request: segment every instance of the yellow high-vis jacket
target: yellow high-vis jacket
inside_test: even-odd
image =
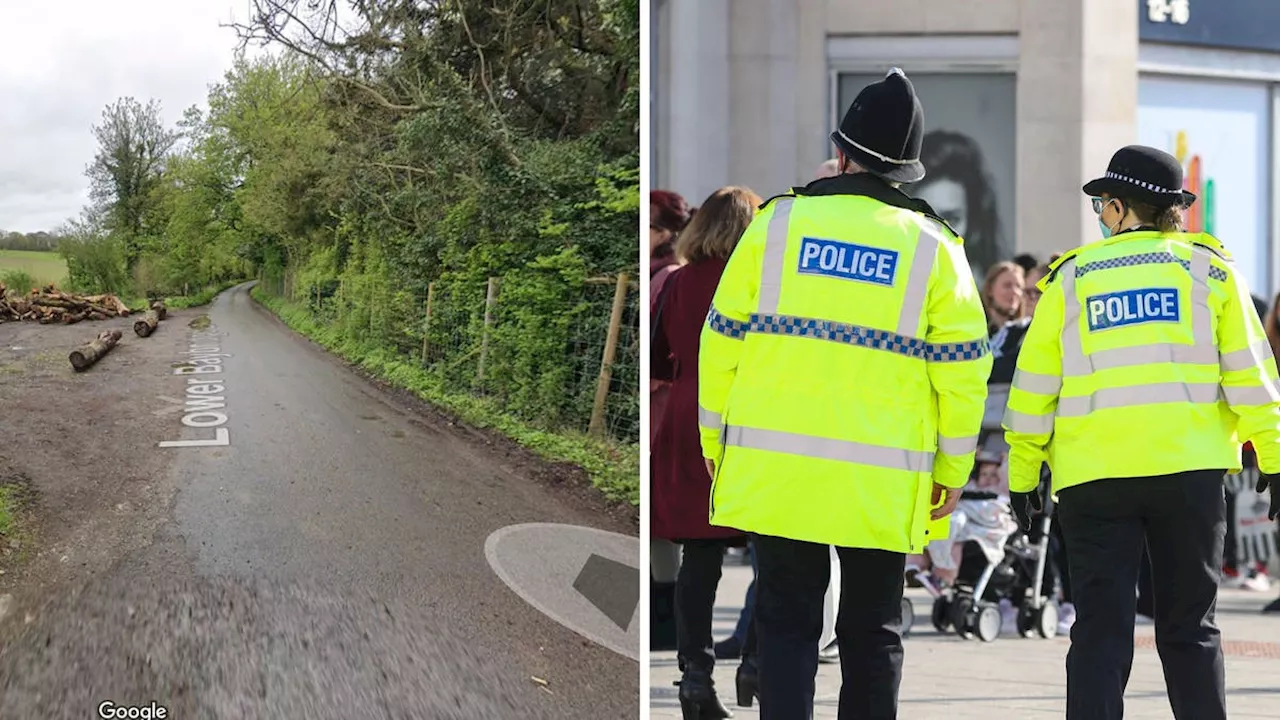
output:
[[[710,523],[756,533],[845,547],[919,553],[928,540],[945,537],[947,525],[930,522],[932,481],[960,489],[971,475],[991,364],[983,308],[960,239],[924,205],[870,175],[846,175],[815,183],[769,201],[743,235],[722,276],[700,341],[699,412],[703,454],[715,462]]]
[[[1240,470],[1242,442],[1252,440],[1262,472],[1280,473],[1280,394],[1272,353],[1246,284],[1220,242],[1208,234],[1131,231],[1078,248],[1061,256],[1038,286],[1044,291],[1023,343],[1003,423],[1010,448],[1010,490],[1027,492],[1039,482],[1041,463],[1049,462],[1054,492],[1097,479],[1153,476],[1208,469]]]

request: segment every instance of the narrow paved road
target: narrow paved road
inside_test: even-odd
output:
[[[157,393],[180,397],[198,378],[223,385],[203,389],[220,393],[229,445],[153,449],[173,456],[168,471],[178,490],[170,519],[151,546],[75,597],[44,617],[47,648],[35,650],[24,687],[44,694],[28,706],[11,697],[10,711],[49,706],[52,687],[66,685],[61,702],[73,705],[108,689],[118,702],[158,702],[190,712],[170,717],[634,717],[638,707],[638,663],[558,623],[504,584],[486,558],[486,540],[498,529],[526,522],[594,526],[598,520],[491,457],[476,442],[420,416],[284,326],[238,286],[219,297],[208,311],[212,326],[203,334],[183,328],[205,347],[216,341],[222,362],[220,374],[157,377]],[[574,583],[574,577],[554,574],[566,561],[532,552],[508,572],[535,576],[545,560],[549,585]],[[174,413],[171,436],[160,440],[213,438],[215,429],[185,427]]]

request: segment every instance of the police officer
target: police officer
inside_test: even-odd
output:
[[[922,108],[906,75],[897,69],[860,92],[833,136],[843,172],[769,200],[745,232],[720,281],[701,339],[698,397],[702,445],[712,476],[711,523],[752,532],[758,563],[756,610],[761,713],[764,719],[794,720],[811,716],[824,597],[830,574],[829,546],[836,546],[841,564],[842,595],[836,625],[843,676],[839,718],[895,719],[902,663],[901,608],[905,555],[922,551],[930,525],[952,511],[972,468],[990,368],[984,311],[960,240],[927,204],[904,195],[898,184],[921,180]]]
[[[1241,442],[1253,441],[1265,485],[1280,468],[1280,399],[1275,362],[1245,282],[1220,242],[1209,234],[1182,232],[1182,211],[1197,199],[1183,188],[1183,171],[1177,159],[1152,147],[1132,146],[1116,151],[1104,176],[1085,185],[1104,238],[1062,255],[1039,285],[1044,292],[1023,344],[1003,421],[1010,449],[1010,485],[1018,517],[1026,526],[1039,505],[1034,490],[1044,461],[1049,463],[1066,545],[1076,616],[1067,663],[1067,719],[1105,720],[1122,718],[1124,693],[1134,653],[1135,589],[1145,542],[1151,560],[1157,645],[1175,718],[1187,720],[1226,719],[1223,657],[1214,618],[1225,532],[1224,474],[1241,469]]]

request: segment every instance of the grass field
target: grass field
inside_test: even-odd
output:
[[[0,248],[0,281],[9,272],[16,271],[26,273],[40,286],[52,283],[60,285],[66,280],[67,272],[65,260],[58,254],[54,252],[8,250]],[[21,292],[25,292],[31,288],[10,288]]]

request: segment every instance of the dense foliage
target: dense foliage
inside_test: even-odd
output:
[[[305,304],[316,318],[351,345],[421,359],[424,335],[439,376],[501,401],[509,412],[545,427],[585,430],[614,294],[608,277],[638,271],[638,0],[253,0],[253,17],[237,29],[246,46],[266,45],[256,61],[241,60],[209,94],[207,110],[189,109],[177,129],[162,126],[157,105],[125,98],[107,108],[94,131],[101,149],[89,169],[96,204],[61,233],[72,282],[89,290],[131,283],[135,293],[187,294],[240,277],[259,277],[265,290]],[[637,441],[639,376],[625,362],[614,374],[609,427],[621,441]],[[637,357],[633,290],[619,357]],[[485,327],[486,285],[489,277],[501,278],[499,295]],[[435,301],[430,329],[423,320],[429,286]],[[487,357],[483,377],[475,365],[479,351]]]

